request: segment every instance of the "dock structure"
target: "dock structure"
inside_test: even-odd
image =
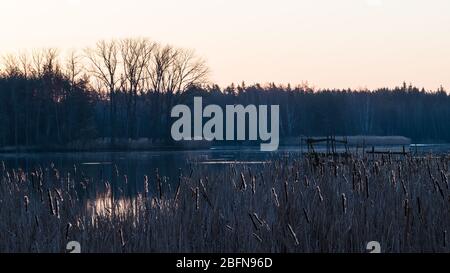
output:
[[[373,155],[377,154],[392,155],[401,155],[405,156],[409,154],[409,151],[407,151],[405,146],[403,144],[402,149],[402,151],[390,151],[392,150],[384,151],[377,151],[374,146],[372,146],[371,150],[367,151],[367,154],[371,154]]]
[[[307,145],[307,154],[312,155],[341,156],[340,157],[352,154],[370,155],[373,157],[376,155],[395,155],[406,156],[410,153],[409,146],[411,145],[399,137],[354,137],[341,136],[337,137],[331,134],[331,136],[321,137],[301,137],[301,145]],[[354,147],[355,151],[350,152],[350,147]]]
[[[315,148],[314,145],[319,144],[325,144],[326,146],[326,150],[325,154],[327,155],[331,155],[335,156],[336,155],[349,154],[348,143],[348,141],[346,137],[342,139],[338,139],[334,136],[328,136],[324,137],[316,137],[318,138],[310,137],[306,138],[306,142],[308,150],[308,154],[318,154],[318,153]],[[337,149],[338,144],[339,145],[344,145],[345,149],[344,152],[339,153]]]

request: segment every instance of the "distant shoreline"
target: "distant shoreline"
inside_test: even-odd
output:
[[[183,151],[213,149],[226,149],[229,147],[237,148],[258,146],[260,142],[251,142],[247,141],[239,142],[214,141],[210,142],[206,141],[185,141],[168,143],[160,140],[154,140],[143,138],[136,140],[130,140],[118,139],[113,147],[109,138],[81,142],[77,142],[66,145],[19,146],[19,147],[12,146],[4,147],[0,147],[0,154],[23,153],[69,152],[126,152],[149,151]],[[348,147],[408,146],[412,144],[411,139],[401,136],[336,136],[336,140],[345,140]],[[306,147],[306,140],[308,137],[305,136],[301,137],[294,137],[282,138],[280,141],[280,147]],[[322,142],[314,145],[319,147],[326,146]],[[316,136],[311,138],[317,139],[324,137]]]

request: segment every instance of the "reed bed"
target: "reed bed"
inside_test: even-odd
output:
[[[149,170],[149,174],[142,178],[142,190],[128,194],[129,183],[127,177],[116,168],[110,181],[98,181],[85,176],[75,165],[72,171],[62,174],[53,166],[35,168],[28,172],[18,169],[9,169],[0,163],[0,252],[65,252],[67,243],[74,240],[81,243],[82,252],[317,252],[365,252],[368,241],[380,241],[383,252],[446,252],[450,251],[447,233],[450,227],[450,205],[449,174],[450,155],[429,155],[421,157],[367,157],[355,156],[343,158],[321,156],[301,157],[287,153],[261,165],[231,164],[213,170],[207,166],[190,162],[185,169],[181,170],[177,181],[170,181],[156,170]]]

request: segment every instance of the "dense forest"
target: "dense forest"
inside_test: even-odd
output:
[[[192,105],[194,96],[202,96],[205,104],[257,104],[280,105],[280,137],[326,135],[402,135],[417,141],[450,142],[450,97],[443,88],[433,91],[421,89],[405,84],[392,89],[386,88],[375,90],[341,90],[315,89],[305,85],[294,86],[264,85],[256,84],[247,86],[243,83],[222,88],[208,81],[208,68],[205,62],[196,56],[194,52],[152,42],[146,39],[100,41],[96,46],[80,53],[72,52],[63,57],[54,49],[41,50],[15,55],[6,55],[3,59],[0,72],[0,147],[13,146],[32,146],[61,145],[103,138],[111,140],[112,145],[119,139],[148,139],[169,141],[172,122],[170,112],[173,106],[180,103]]]

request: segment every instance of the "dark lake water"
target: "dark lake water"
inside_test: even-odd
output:
[[[131,152],[110,152],[56,153],[32,153],[10,154],[0,154],[0,161],[4,162],[7,168],[20,168],[26,171],[31,171],[37,168],[47,169],[52,165],[64,176],[68,173],[73,173],[75,165],[78,172],[85,176],[97,181],[104,180],[109,180],[117,168],[121,176],[127,175],[128,184],[141,184],[145,175],[150,177],[154,177],[157,169],[160,176],[164,177],[169,181],[177,181],[180,170],[186,173],[194,166],[202,166],[202,168],[214,169],[225,168],[231,164],[240,164],[251,165],[264,164],[275,158],[288,154],[294,156],[301,156],[301,149],[282,149],[273,153],[262,152],[255,148],[247,148],[243,149],[216,149],[192,151],[153,151]]]
[[[170,182],[178,179],[180,169],[185,173],[189,171],[192,166],[201,166],[210,170],[225,168],[232,164],[254,165],[263,164],[282,157],[300,158],[307,149],[298,147],[281,147],[277,152],[261,152],[257,147],[245,148],[221,148],[193,151],[165,151],[119,152],[41,153],[0,154],[0,161],[3,161],[8,168],[20,168],[26,171],[30,171],[38,167],[49,168],[52,163],[62,176],[73,172],[75,166],[79,172],[95,181],[110,181],[111,176],[117,168],[122,178],[125,174],[130,184],[138,185],[142,183],[144,176],[154,177],[156,170]],[[419,144],[410,146],[410,152],[427,153],[450,153],[450,145],[434,144]]]

